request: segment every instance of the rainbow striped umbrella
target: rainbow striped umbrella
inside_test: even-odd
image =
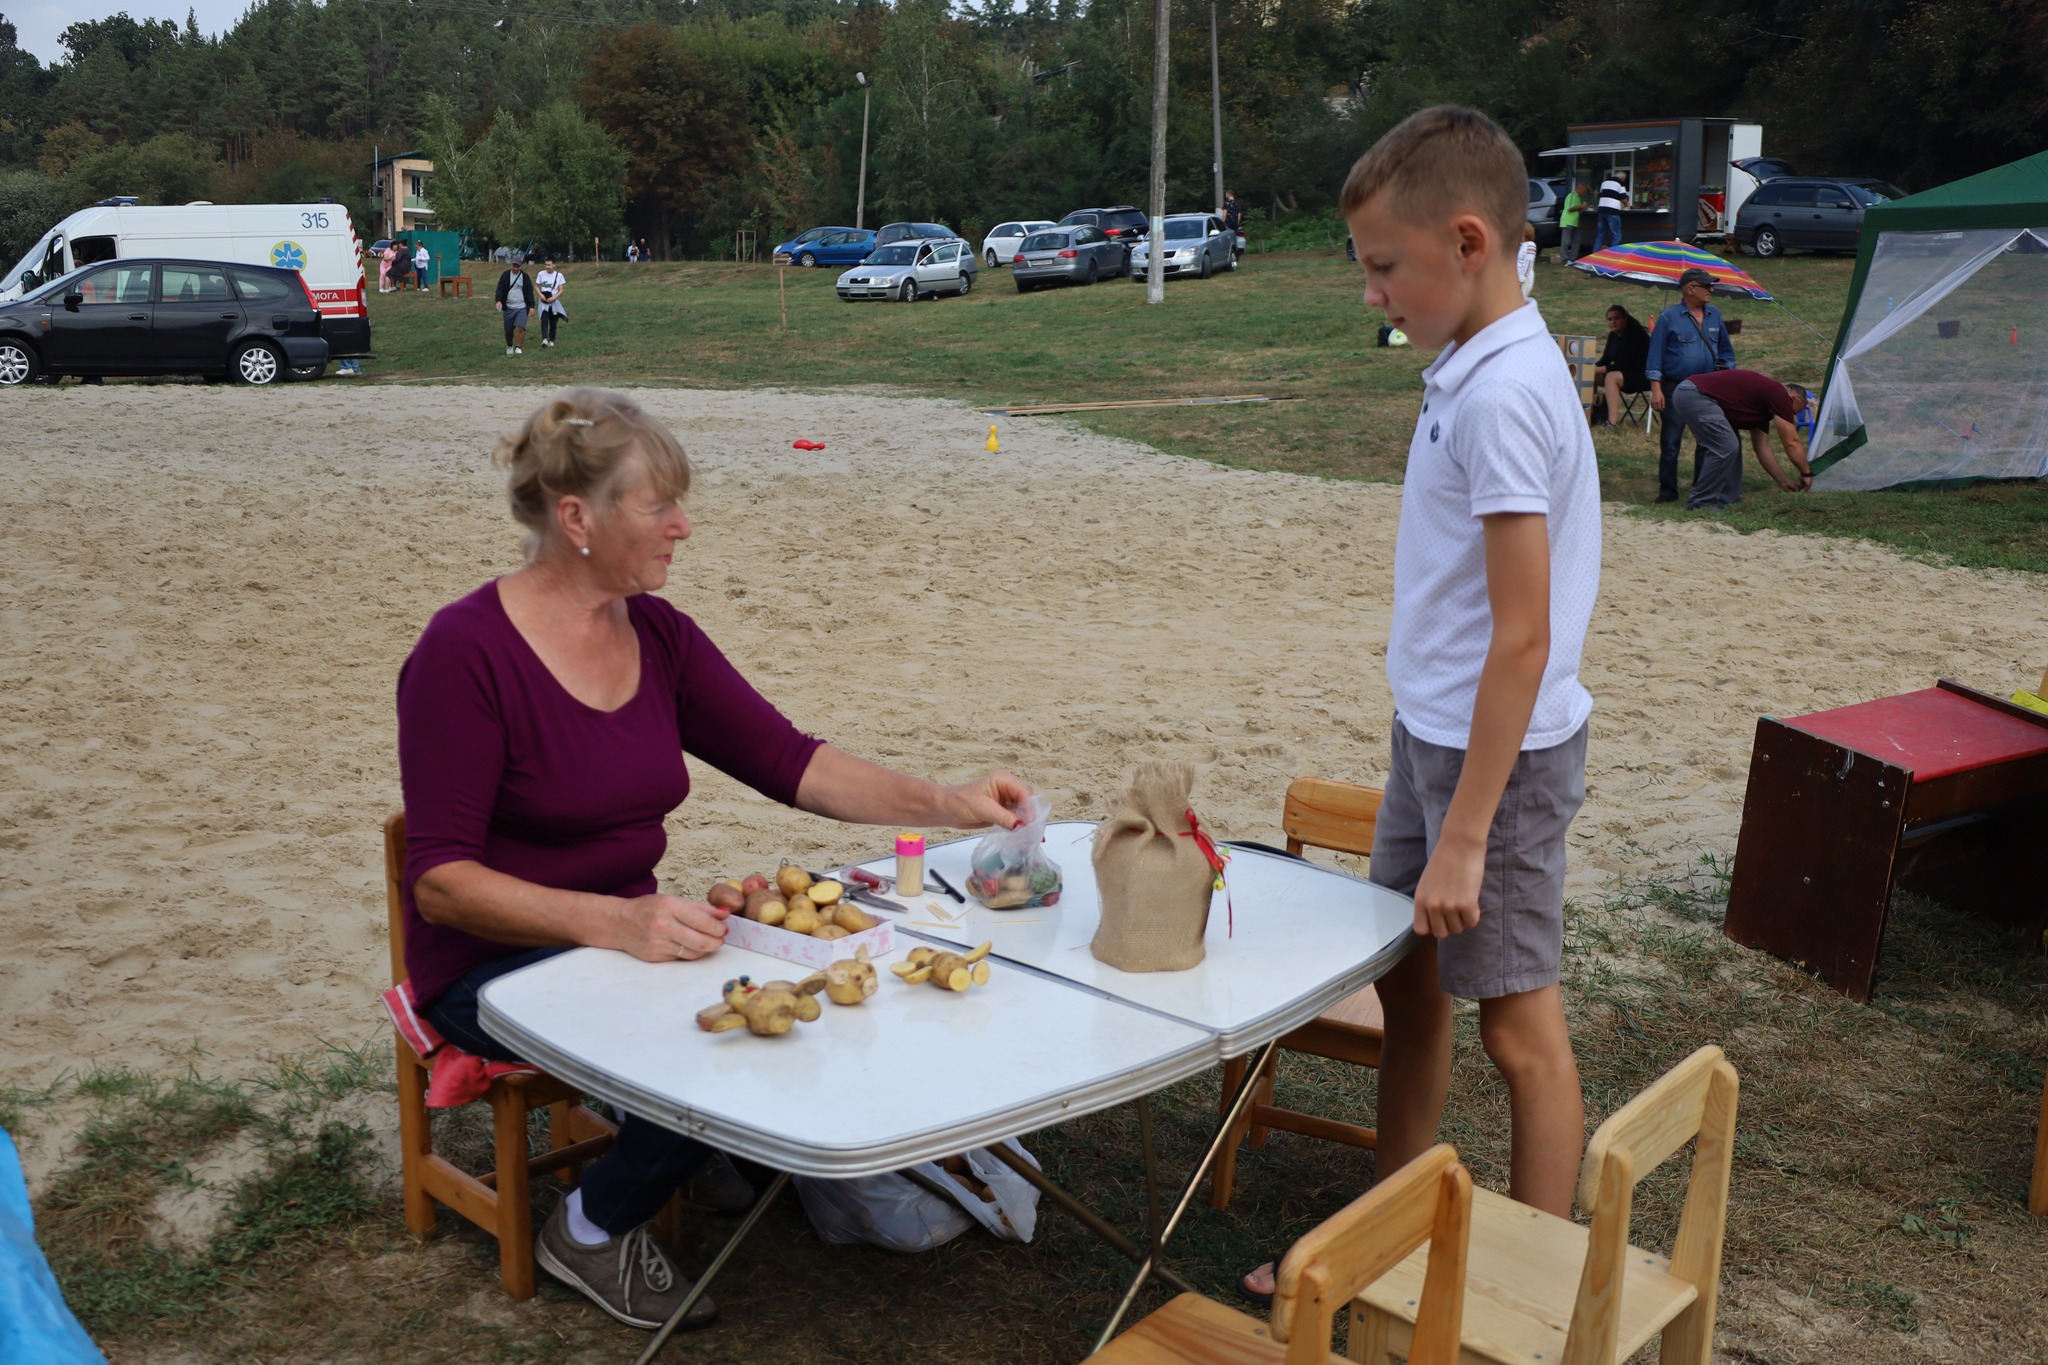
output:
[[[1701,268],[1716,278],[1713,293],[1773,302],[1772,295],[1748,274],[1721,257],[1679,241],[1630,243],[1595,252],[1570,263],[1576,268],[1603,278],[1624,280],[1649,286],[1676,288],[1680,274],[1688,268]]]

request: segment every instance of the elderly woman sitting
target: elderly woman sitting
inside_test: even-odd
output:
[[[691,468],[674,435],[619,394],[575,388],[554,396],[498,447],[514,516],[528,528],[528,563],[438,611],[399,674],[397,734],[410,849],[405,875],[408,973],[428,1017],[447,1039],[480,1056],[516,1059],[478,1024],[478,991],[491,979],[577,945],[611,948],[651,961],[704,957],[722,946],[725,911],[658,891],[654,870],[666,847],[664,820],[689,794],[688,753],[782,803],[844,822],[964,828],[1013,824],[1030,790],[1005,772],[949,787],[884,769],[803,734],[750,685],[690,617],[654,594],[666,584],[674,549],[692,530],[682,504]],[[687,1291],[646,1227],[661,1206],[714,1153],[699,1142],[628,1115],[609,1154],[594,1163],[536,1238],[537,1263],[621,1321],[648,1330],[659,1326]],[[707,1296],[685,1325],[707,1325],[717,1311]]]

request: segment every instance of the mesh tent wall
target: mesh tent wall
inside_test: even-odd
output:
[[[1815,489],[1833,491],[1957,485],[1985,479],[2041,478],[2048,470],[2048,151],[2010,165],[1867,209],[1849,298],[1830,361],[1814,442]]]

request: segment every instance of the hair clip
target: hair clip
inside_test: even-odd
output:
[[[565,418],[565,423],[569,425],[581,427],[589,427],[594,425],[594,419],[575,417]]]

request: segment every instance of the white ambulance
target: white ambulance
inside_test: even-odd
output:
[[[330,203],[287,205],[141,205],[124,196],[78,211],[56,224],[0,281],[0,303],[80,267],[109,260],[143,257],[171,257],[290,268],[300,271],[322,317],[322,332],[336,361],[370,355],[370,327],[364,300],[366,281],[360,244],[346,208]]]

